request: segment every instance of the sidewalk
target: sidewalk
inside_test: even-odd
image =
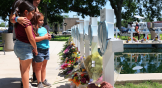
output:
[[[19,67],[19,61],[15,54],[14,55],[14,51],[12,51],[6,52],[6,56],[1,50],[0,55],[0,88],[20,88],[20,81],[21,79]],[[47,77],[48,82],[52,84],[52,87],[50,88],[69,88],[68,82],[69,83],[67,79],[65,81],[64,78],[59,76],[58,73],[59,75],[59,68],[58,70],[59,64],[59,59],[58,52],[60,52],[62,48],[65,43],[66,42],[54,41],[50,41],[50,59],[47,64],[47,74],[46,79]],[[30,79],[32,76],[32,66],[30,69]],[[33,86],[35,86],[34,84]]]

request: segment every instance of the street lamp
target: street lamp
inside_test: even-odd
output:
[[[65,28],[65,32],[66,31],[66,27],[67,23],[64,23]],[[66,36],[66,32],[65,33],[65,38]]]

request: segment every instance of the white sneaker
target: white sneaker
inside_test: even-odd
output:
[[[29,88],[34,88],[30,83],[29,84]]]

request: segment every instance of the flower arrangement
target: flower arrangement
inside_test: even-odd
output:
[[[60,69],[65,77],[69,77],[69,81],[71,81],[71,86],[75,87],[75,85],[78,87],[82,86],[86,86],[87,88],[88,83],[92,83],[99,84],[102,82],[102,58],[99,54],[98,52],[94,53],[95,54],[89,55],[85,60],[85,57],[79,55],[81,54],[79,53],[77,47],[75,47],[75,45],[72,41],[72,39],[69,39],[64,46],[63,50],[59,53],[60,59],[61,60],[60,65],[61,63]],[[129,38],[129,42],[131,40],[130,36]]]
[[[143,43],[143,41],[146,41],[146,37],[143,38],[145,39],[141,39],[141,43]]]
[[[131,39],[129,36],[126,42],[127,43],[132,40]],[[133,41],[138,42],[136,38],[134,37],[133,36]]]
[[[70,79],[68,80],[71,81],[77,86],[81,85],[79,84],[84,85],[89,83],[89,78],[88,74],[83,72],[78,72],[80,73],[74,73]]]

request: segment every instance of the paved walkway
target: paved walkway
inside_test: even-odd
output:
[[[6,52],[6,56],[1,50],[0,55],[0,88],[20,88],[20,82],[21,78],[19,68],[19,61],[13,51]],[[48,82],[52,84],[52,87],[50,88],[69,88],[68,82],[69,83],[66,79],[65,81],[64,78],[59,76],[58,73],[59,75],[59,68],[58,70],[59,64],[59,59],[58,52],[60,52],[62,48],[65,43],[65,42],[50,41],[50,60],[48,61],[47,68],[47,77],[46,77],[48,81]],[[32,68],[30,68],[30,77],[32,77]],[[35,86],[34,83],[33,86]]]
[[[0,88],[20,88],[20,80],[21,80],[19,68],[19,61],[15,55],[13,51],[6,52],[6,56],[1,50],[0,52]],[[62,48],[65,43],[65,42],[50,41],[50,60],[48,61],[47,68],[47,78],[48,82],[52,84],[52,87],[50,88],[69,88],[69,83],[67,79],[66,80],[62,77],[58,75],[60,71],[59,70],[59,59],[58,52],[60,52]],[[116,84],[120,84],[128,82],[139,82],[151,80],[154,81],[162,82],[162,73],[153,73],[149,74],[147,73],[143,73],[141,74],[121,74],[119,75],[115,74],[114,81],[116,81]],[[32,77],[32,67],[30,70],[30,77]],[[35,86],[34,83],[33,86]]]

